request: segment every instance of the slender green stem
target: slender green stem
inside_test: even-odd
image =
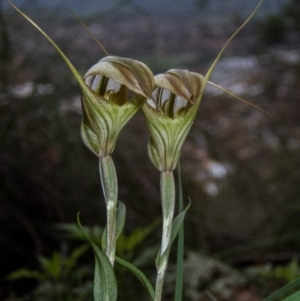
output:
[[[163,222],[162,241],[160,251],[157,262],[157,275],[154,301],[160,301],[162,297],[163,286],[165,275],[167,268],[170,250],[172,241],[171,242],[172,230],[172,224],[174,215],[175,199],[175,186],[173,174],[172,172],[162,172],[161,175],[160,186],[161,184],[161,195],[163,218]]]
[[[183,279],[183,270],[184,248],[184,224],[182,224],[178,234],[177,256],[176,280],[175,291],[175,301],[182,301]],[[181,170],[180,161],[178,164],[178,208],[179,214],[183,212],[184,211],[183,202],[183,196],[182,183]]]
[[[113,267],[115,259],[116,241],[116,211],[118,199],[118,190],[117,177],[115,167],[111,156],[107,156],[99,158],[99,166],[100,176],[103,192],[105,199],[107,211],[106,240],[106,248],[105,252]]]

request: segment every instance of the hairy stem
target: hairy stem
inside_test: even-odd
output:
[[[157,263],[157,274],[155,294],[154,301],[160,301],[162,297],[163,286],[165,275],[167,268],[170,250],[172,241],[171,242],[172,230],[172,225],[174,213],[175,201],[175,186],[173,174],[172,172],[162,172],[161,175],[160,186],[161,184],[161,196],[163,216],[163,226],[161,247],[159,253]]]
[[[115,167],[111,156],[106,156],[99,159],[99,166],[100,176],[103,192],[105,199],[107,211],[106,240],[106,248],[105,252],[113,267],[115,259],[116,241],[116,212],[118,196],[118,190],[117,177]]]

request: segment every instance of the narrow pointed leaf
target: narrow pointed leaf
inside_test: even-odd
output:
[[[294,281],[288,284],[270,296],[265,299],[264,301],[299,301],[300,299],[300,278],[299,278]]]
[[[118,257],[116,257],[116,262],[117,262],[130,270],[140,281],[146,289],[149,295],[151,300],[154,300],[154,290],[150,282],[144,274],[144,273],[130,263]]]
[[[76,262],[88,249],[89,248],[88,244],[84,244],[74,250],[71,254],[69,258],[72,262]]]
[[[6,280],[11,281],[22,279],[29,279],[31,278],[36,279],[40,281],[44,280],[46,276],[44,275],[46,274],[40,273],[40,272],[36,270],[31,270],[25,269],[21,268],[23,269],[19,269],[12,272],[5,277]]]
[[[117,223],[116,236],[116,240],[119,237],[122,232],[124,228],[126,216],[126,208],[124,204],[122,202],[118,201],[117,214]]]
[[[116,215],[116,224],[117,222],[116,229],[116,241],[124,229],[124,228],[126,216],[126,208],[124,204],[122,202],[118,201],[118,205]],[[102,238],[102,245],[103,251],[106,247],[106,238],[107,234],[106,229],[105,227]]]
[[[98,246],[98,245],[91,240],[86,234],[82,226],[79,217],[79,213],[77,216],[77,222],[79,227],[84,234],[91,245],[93,249],[95,256],[95,263],[94,286],[94,301],[117,301],[117,285],[115,275],[112,267],[107,257]]]
[[[126,251],[131,251],[133,250],[144,241],[147,236],[159,225],[160,219],[157,219],[148,225],[148,226],[140,228],[136,228],[127,238],[126,243]]]
[[[190,201],[186,208],[185,207],[184,211],[177,215],[175,219],[173,220],[172,227],[171,242],[167,249],[166,250],[162,255],[160,255],[161,251],[159,250],[156,260],[156,262],[158,262],[165,256],[167,256],[172,244],[176,237],[182,225],[187,211],[190,207],[191,203],[191,201]]]
[[[191,205],[191,201],[189,201],[189,203],[184,210],[179,214],[177,216],[174,220],[173,222],[172,229],[172,234],[171,241],[173,242],[175,239],[183,223],[186,213],[190,207]]]

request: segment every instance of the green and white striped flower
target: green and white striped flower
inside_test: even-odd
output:
[[[163,172],[172,171],[176,168],[180,155],[182,146],[195,118],[201,99],[204,90],[206,85],[206,79],[202,75],[185,70],[171,69],[165,73],[154,76],[156,89],[154,91],[151,98],[149,97],[143,107],[150,133],[150,139],[148,145],[148,154],[151,160],[158,170]]]
[[[84,77],[84,80],[89,89],[82,89],[82,99],[83,119],[81,129],[81,134],[84,144],[99,157],[104,157],[111,154],[115,147],[117,139],[121,131],[127,123],[143,104],[148,97],[150,97],[154,87],[154,79],[151,70],[144,64],[132,59],[113,56],[107,56],[90,68]]]
[[[154,78],[152,73],[146,65],[132,59],[116,57],[117,56],[107,56],[91,67],[83,78],[85,83],[82,89],[82,98],[83,119],[81,127],[81,134],[84,144],[94,153],[99,157],[99,169],[103,192],[105,198],[107,210],[107,224],[104,242],[106,255],[112,265],[114,265],[117,233],[118,216],[117,218],[118,188],[117,175],[111,155],[115,147],[117,139],[121,131],[131,118],[151,95],[154,88]],[[126,215],[122,215],[121,222],[122,225]]]

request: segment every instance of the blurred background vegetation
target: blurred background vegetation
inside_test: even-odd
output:
[[[300,222],[300,115],[299,93],[300,69],[300,5],[298,0],[281,1],[266,0],[260,12],[235,39],[229,47],[215,70],[212,81],[260,106],[272,114],[271,118],[210,87],[206,91],[194,127],[185,144],[182,153],[182,169],[185,195],[192,199],[192,207],[186,219],[186,270],[188,282],[185,286],[186,301],[210,300],[204,292],[209,289],[220,300],[261,300],[275,289],[299,276]],[[79,131],[81,118],[80,105],[80,91],[65,64],[45,39],[30,25],[0,0],[0,247],[0,300],[91,300],[91,282],[93,271],[93,256],[72,226],[79,210],[83,224],[99,237],[105,222],[105,209],[99,183],[97,160],[81,143]],[[102,52],[80,25],[64,8],[64,4],[78,13],[111,54],[138,59],[148,64],[155,74],[171,68],[184,68],[203,74],[228,38],[242,22],[255,3],[247,1],[154,1],[147,5],[142,1],[115,1],[106,6],[88,1],[82,8],[78,1],[54,2],[47,8],[42,0],[15,1],[30,16],[57,42],[82,74],[92,65],[104,56]],[[119,245],[119,252],[129,259],[135,258],[147,275],[154,275],[154,261],[155,247],[159,244],[160,230],[159,175],[147,158],[146,147],[148,136],[142,113],[138,113],[122,134],[114,152],[120,187],[120,199],[126,204],[128,213],[125,233]],[[120,282],[120,300],[141,300],[141,288],[133,277],[126,274]],[[173,284],[173,267],[171,263],[165,300],[172,300]],[[205,280],[196,272],[208,275]],[[68,224],[63,227],[57,228],[55,224]],[[118,276],[127,272],[119,269]]]

